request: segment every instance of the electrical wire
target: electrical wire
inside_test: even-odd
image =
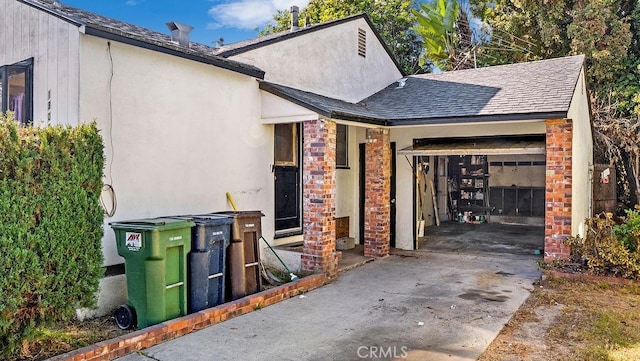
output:
[[[108,182],[103,185],[102,193],[100,197],[100,203],[106,216],[110,218],[115,215],[117,208],[117,202],[115,190],[113,186],[112,170],[114,158],[113,134],[112,130],[113,126],[113,120],[112,87],[112,83],[114,75],[114,66],[110,40],[107,43],[107,51],[110,63],[110,74],[108,82],[109,96],[109,128],[108,132],[109,136],[110,152],[108,170],[106,176]],[[103,198],[105,192],[108,193],[111,199],[111,205],[110,209],[107,208],[106,203]]]

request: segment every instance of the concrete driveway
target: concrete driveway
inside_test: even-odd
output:
[[[442,253],[437,252],[413,256],[388,256],[342,274],[330,284],[299,296],[153,347],[119,359],[124,361],[223,360],[352,360],[375,359],[438,360],[474,360],[480,355],[527,297],[534,281],[540,276],[535,257],[519,255]]]

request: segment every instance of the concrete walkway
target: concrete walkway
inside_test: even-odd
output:
[[[121,361],[220,360],[351,360],[374,359],[440,360],[474,360],[480,355],[527,297],[534,281],[540,276],[536,263],[538,258],[530,256],[497,254],[492,255],[437,253],[429,253],[413,257],[391,256],[370,263],[342,274],[332,283],[302,296],[290,299],[122,358]]]

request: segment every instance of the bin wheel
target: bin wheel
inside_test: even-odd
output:
[[[136,317],[134,309],[128,305],[125,304],[118,307],[114,314],[117,327],[122,330],[126,330],[132,328],[136,321]]]

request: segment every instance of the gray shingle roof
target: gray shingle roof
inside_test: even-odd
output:
[[[216,49],[199,43],[191,42],[190,47],[184,47],[171,40],[171,36],[138,26],[62,4],[58,6],[53,5],[53,0],[18,0],[21,2],[46,12],[78,26],[84,25],[88,34],[102,37],[113,40],[129,42],[134,45],[202,62],[233,71],[259,78],[264,78],[264,72],[256,67],[214,55]]]
[[[478,117],[485,117],[501,115],[533,115],[563,113],[568,111],[584,60],[584,56],[573,56],[546,60],[441,73],[419,75],[408,77],[405,86],[398,89],[397,82],[361,102],[381,117],[397,120]]]
[[[584,55],[538,61],[442,73],[408,76],[403,87],[396,82],[356,104],[349,103],[305,92],[303,97],[294,89],[284,87],[265,89],[289,99],[296,99],[300,105],[309,104],[322,105],[323,115],[341,119],[355,120],[361,117],[363,122],[382,122],[389,125],[434,124],[487,121],[539,119],[558,117],[566,117],[584,61]]]
[[[259,87],[264,90],[325,116],[331,118],[349,120],[358,120],[381,125],[385,124],[384,119],[379,117],[378,115],[368,110],[365,106],[327,97],[313,93],[300,90],[285,86],[264,81],[261,81]]]

